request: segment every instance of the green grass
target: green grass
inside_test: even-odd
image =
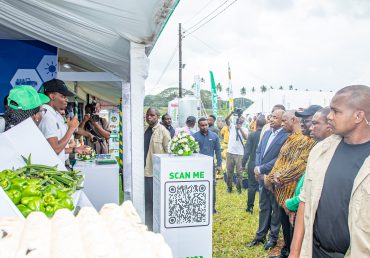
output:
[[[248,249],[245,245],[252,240],[255,236],[256,231],[258,227],[259,204],[258,206],[259,195],[257,192],[256,196],[255,205],[253,214],[245,212],[247,199],[247,191],[243,190],[241,195],[237,193],[235,187],[234,188],[231,194],[226,192],[226,183],[222,180],[217,180],[216,197],[216,208],[217,212],[213,217],[213,258],[250,258],[269,257],[269,253],[263,249],[263,245],[259,245]],[[275,255],[279,254],[279,247],[273,251]]]

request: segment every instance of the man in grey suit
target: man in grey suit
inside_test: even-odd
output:
[[[282,115],[284,114],[284,110],[278,109],[272,113],[271,122],[271,128],[264,135],[256,151],[256,166],[254,170],[256,178],[262,186],[262,189],[260,193],[260,201],[259,226],[255,237],[251,242],[247,244],[247,247],[251,247],[261,243],[265,243],[265,239],[268,231],[270,228],[270,234],[269,241],[263,246],[267,250],[272,248],[276,245],[280,228],[280,217],[279,206],[272,192],[267,189],[263,184],[264,177],[270,173],[276,161],[282,146],[285,142],[289,135],[282,127]]]

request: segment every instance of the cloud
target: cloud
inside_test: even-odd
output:
[[[349,1],[327,0],[267,1],[245,1],[239,0],[227,10],[200,29],[183,40],[183,62],[187,64],[183,72],[183,86],[189,89],[197,73],[206,79],[206,85],[209,89],[209,70],[214,71],[216,82],[228,87],[227,67],[230,62],[234,92],[238,93],[241,87],[245,86],[249,90],[254,86],[258,88],[263,84],[277,87],[281,85],[286,87],[291,84],[299,89],[326,90],[336,90],[354,81],[370,79],[366,75],[370,67],[370,32],[369,19],[370,1],[360,0]],[[189,28],[221,4],[224,0],[216,0],[204,8],[208,1],[204,0],[181,1],[162,34],[151,54],[151,65],[146,85],[146,92],[156,93],[170,86],[176,86],[178,82],[178,54],[177,52],[168,68],[164,73],[164,67],[168,62],[178,40],[178,22],[188,21],[183,27]],[[370,81],[359,82],[369,85]],[[162,73],[164,74],[161,80],[157,83]]]

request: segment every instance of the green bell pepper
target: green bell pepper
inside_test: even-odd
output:
[[[33,211],[38,211],[45,212],[45,209],[43,201],[40,199],[36,200],[38,199],[33,199],[28,202],[27,207]]]
[[[54,215],[55,211],[55,208],[53,206],[47,205],[45,208],[45,212],[46,216],[50,218]]]
[[[25,197],[29,197],[34,196],[41,197],[42,195],[41,191],[39,189],[41,188],[37,185],[29,185],[25,187],[22,192],[22,196]]]
[[[52,194],[48,193],[44,194],[43,198],[43,202],[48,205],[53,205],[55,202],[55,198]]]
[[[4,179],[0,181],[0,185],[3,189],[5,191],[9,190],[11,186],[11,183],[9,179]]]
[[[42,191],[44,195],[49,194],[55,197],[57,196],[59,190],[53,185],[49,185]]]
[[[71,197],[67,197],[69,198],[65,198],[58,200],[57,199],[57,204],[58,204],[64,208],[66,208],[70,210],[73,210],[74,208],[73,201]]]
[[[32,197],[22,197],[21,200],[21,204],[25,205],[27,206],[30,201],[33,200],[41,200],[41,198],[39,197],[34,196]]]
[[[9,170],[5,170],[3,171],[2,171],[0,178],[4,178],[11,179],[15,178],[17,175],[17,174],[13,172],[15,171]]]
[[[27,217],[32,211],[31,209],[26,206],[22,204],[18,204],[20,205],[17,205],[17,207],[23,215],[25,217]]]
[[[41,180],[39,179],[28,179],[27,182],[28,185],[39,185],[41,182]]]
[[[6,191],[7,194],[14,204],[16,205],[20,203],[22,195],[20,191],[13,189],[14,190],[10,190]]]
[[[57,190],[57,197],[58,199],[69,198],[68,192],[67,194],[66,192],[59,190]]]
[[[11,181],[11,188],[14,189],[18,190],[23,191],[23,190],[27,185],[27,180],[22,178],[13,178]]]

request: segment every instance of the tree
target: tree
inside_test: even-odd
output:
[[[229,97],[230,92],[230,88],[228,87],[227,86],[226,91]]]
[[[280,85],[279,90],[283,90],[284,89],[282,85],[281,87]]]
[[[240,90],[240,94],[243,96],[247,95],[246,94],[246,87],[242,87]]]
[[[253,86],[251,90],[253,94],[255,91],[255,87]]]
[[[265,85],[261,85],[263,86],[260,86],[260,89],[262,93],[265,93],[267,91],[267,87]]]
[[[275,88],[272,86],[270,86],[271,91],[273,89]]]
[[[221,84],[219,83],[217,83],[216,88],[216,90],[220,93],[221,93],[223,89]]]
[[[289,85],[289,90],[293,90],[293,85]]]

